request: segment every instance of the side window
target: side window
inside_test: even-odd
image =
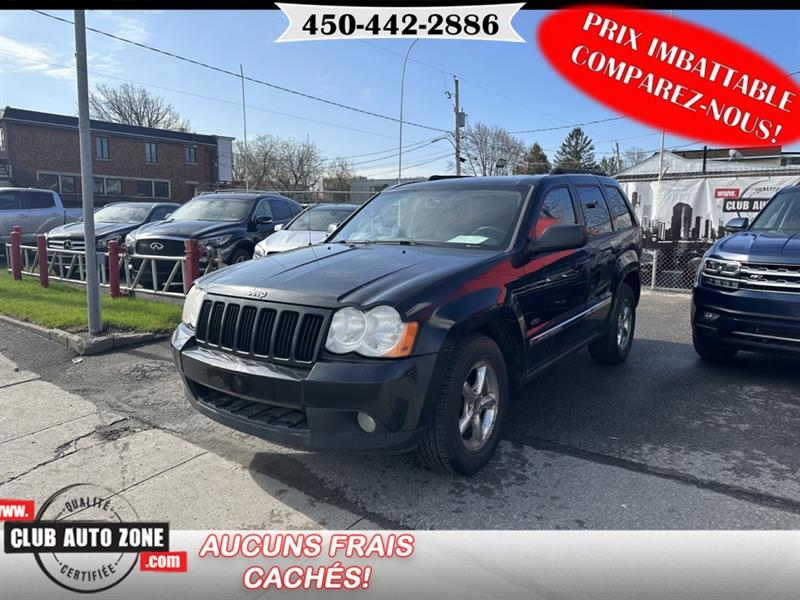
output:
[[[274,199],[271,201],[274,218],[279,221],[285,220],[290,217],[290,213],[289,209],[287,205],[283,200]]]
[[[599,187],[595,186],[576,186],[582,211],[587,229],[590,234],[594,236],[599,236],[612,231],[611,218],[608,208]]]
[[[569,188],[565,186],[554,188],[548,191],[546,195],[535,224],[534,237],[537,238],[542,234],[550,227],[554,225],[576,224],[577,222]]]
[[[0,211],[7,210],[17,210],[21,209],[16,193],[12,192],[0,192]]]
[[[611,212],[614,222],[615,229],[621,229],[633,226],[633,221],[626,201],[618,189],[613,186],[605,186],[606,194]]]
[[[55,207],[55,201],[52,194],[44,192],[25,191],[20,193],[22,205],[22,209],[43,209]]]
[[[165,219],[166,215],[175,210],[171,207],[158,207],[153,210],[150,216],[149,221],[157,221]]]
[[[292,216],[294,216],[302,212],[302,207],[298,204],[294,202],[289,202],[291,203],[288,203],[290,211]]]
[[[270,200],[264,199],[258,203],[254,213],[254,218],[267,217],[271,217],[273,216],[269,201]]]

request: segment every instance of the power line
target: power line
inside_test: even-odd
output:
[[[303,92],[283,86],[248,76],[243,76],[232,71],[145,44],[128,39],[96,28],[86,27],[89,31],[154,52],[198,66],[230,76],[248,81],[274,89],[333,106],[366,115],[398,123],[400,119],[387,115],[370,111]],[[409,121],[402,121],[407,125],[449,134],[448,130]],[[31,9],[32,11],[49,18],[69,24],[74,24],[70,20],[50,14],[41,10]]]
[[[622,116],[613,117],[578,123],[553,127],[533,129],[511,131],[508,133],[514,134],[533,133],[551,131],[579,127],[601,123],[615,121],[629,118],[624,115]]]

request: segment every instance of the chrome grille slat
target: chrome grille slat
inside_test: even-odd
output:
[[[744,289],[791,293],[800,293],[800,265],[761,264],[757,263],[743,263],[740,270],[740,287]]]

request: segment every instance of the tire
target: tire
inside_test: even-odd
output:
[[[620,364],[625,362],[632,346],[634,337],[636,320],[636,305],[634,293],[628,284],[622,283],[615,294],[610,313],[606,321],[602,335],[588,346],[590,353],[595,360],[602,364]]]
[[[454,350],[447,367],[436,407],[433,423],[425,434],[417,451],[417,456],[423,464],[433,470],[452,475],[472,475],[485,465],[492,457],[499,441],[500,433],[508,405],[508,382],[505,362],[501,351],[493,340],[483,335],[470,334]],[[472,414],[477,414],[477,419],[470,419],[467,413],[469,404],[483,407],[479,412],[472,410]],[[475,397],[475,391],[479,385],[478,374],[483,371],[481,395]],[[465,394],[465,385],[472,390],[472,394]]]
[[[718,364],[723,364],[731,362],[736,358],[737,352],[735,348],[728,347],[705,340],[697,335],[693,335],[693,345],[696,353],[704,360]]]
[[[253,253],[249,251],[245,248],[239,248],[233,252],[226,262],[226,264],[231,265],[246,261],[252,258]]]

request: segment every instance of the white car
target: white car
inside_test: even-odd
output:
[[[282,252],[305,246],[317,244],[323,242],[337,225],[343,222],[358,206],[350,204],[317,204],[311,206],[302,212],[284,227],[277,225],[275,232],[256,245],[253,258],[262,258],[270,254]]]

